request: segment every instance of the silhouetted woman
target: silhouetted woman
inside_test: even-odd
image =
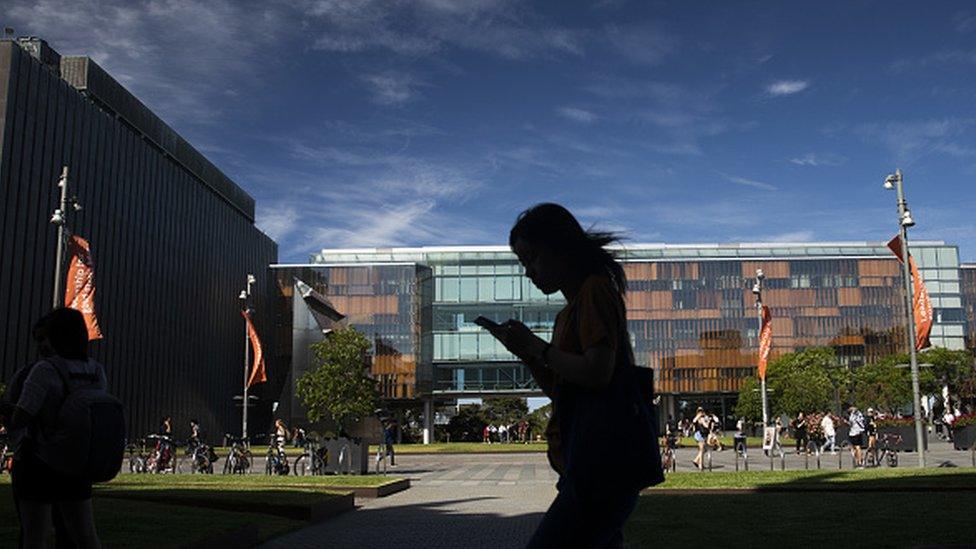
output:
[[[552,399],[553,410],[546,432],[549,462],[559,475],[558,493],[529,543],[529,547],[617,547],[623,544],[622,527],[635,507],[640,489],[664,481],[651,403],[653,391],[651,370],[635,367],[627,329],[624,296],[627,282],[622,268],[605,246],[617,239],[613,234],[586,232],[568,210],[556,204],[539,204],[522,213],[510,232],[509,243],[532,283],[547,295],[561,292],[567,303],[556,317],[551,343],[544,341],[518,320],[511,320],[489,331],[528,366],[541,389]]]

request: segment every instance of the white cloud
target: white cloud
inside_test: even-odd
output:
[[[778,190],[777,187],[768,183],[752,179],[732,175],[718,171],[716,173],[728,181],[737,184],[765,190],[774,191]]]
[[[956,156],[966,156],[960,153],[972,149],[967,143],[961,144],[954,141],[968,128],[976,122],[972,119],[953,118],[951,119],[936,119],[862,124],[854,128],[854,132],[867,141],[879,144],[890,152],[894,160],[901,162],[912,162],[932,152],[939,152]]]
[[[837,155],[829,154],[816,154],[811,152],[798,157],[790,158],[789,162],[796,165],[813,167],[836,166],[842,164],[846,159]]]
[[[768,94],[775,96],[784,96],[796,94],[808,88],[810,82],[803,80],[780,80],[769,85],[766,90]]]
[[[594,113],[583,109],[572,107],[562,107],[557,109],[557,113],[561,116],[572,121],[587,124],[596,121],[597,117]]]
[[[424,84],[410,74],[393,71],[387,71],[382,73],[364,75],[362,79],[369,87],[373,95],[374,102],[381,105],[398,105],[414,99],[416,95],[416,88]]]
[[[613,25],[606,27],[604,31],[607,41],[612,49],[625,58],[634,63],[642,65],[656,65],[660,63],[680,45],[678,39],[658,26],[651,24],[644,24],[624,27]]]
[[[815,233],[811,230],[802,230],[798,231],[788,232],[773,235],[767,238],[768,242],[787,243],[811,242],[815,240]]]

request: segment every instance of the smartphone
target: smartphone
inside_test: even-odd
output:
[[[495,322],[494,321],[483,316],[478,316],[474,321],[474,323],[485,328],[490,330],[500,328],[503,326]]]

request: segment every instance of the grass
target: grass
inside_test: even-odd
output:
[[[104,547],[134,547],[147,548],[176,547],[238,529],[250,525],[257,526],[259,539],[266,540],[307,525],[307,521],[287,518],[256,512],[244,512],[173,504],[162,501],[139,501],[110,497],[100,491],[94,496],[96,527]],[[0,547],[16,547],[19,529],[13,504],[9,479],[4,479],[0,484],[0,541]],[[261,509],[252,500],[249,505],[257,511]]]
[[[976,471],[955,469],[878,469],[861,471],[813,472],[805,471],[717,473],[674,473],[659,488],[679,491],[648,491],[641,498],[625,529],[625,536],[630,546],[696,547],[753,547],[771,538],[789,546],[816,546],[905,547],[940,544],[971,544],[973,537],[971,511],[976,505]],[[727,489],[711,495],[699,489]],[[799,489],[795,493],[778,491],[788,487]],[[946,491],[945,488],[965,488],[961,491]],[[830,491],[803,492],[813,488]]]
[[[260,490],[284,488],[309,489],[321,491],[338,490],[356,487],[377,487],[399,481],[404,478],[390,475],[334,475],[312,476],[273,476],[252,474],[246,475],[220,475],[186,474],[172,475],[168,474],[158,475],[123,473],[107,484],[99,485],[98,489],[137,489],[141,487],[150,488],[209,487],[222,490],[232,489],[239,490]]]
[[[971,488],[976,489],[976,471],[969,469],[899,469],[880,468],[852,471],[778,471],[720,472],[707,473],[685,472],[669,474],[664,483],[652,489],[676,490],[729,489],[796,488],[800,489],[821,488],[848,489],[854,488],[865,489],[901,489],[912,490],[932,487]]]
[[[95,486],[96,525],[104,546],[171,547],[214,536],[252,524],[258,525],[260,539],[266,540],[308,524],[305,516],[309,507],[327,502],[354,487],[376,487],[398,481],[401,477],[373,475],[284,477],[259,475],[153,475],[121,474],[113,481]],[[15,546],[18,529],[10,494],[9,476],[0,477],[0,530],[0,547]]]

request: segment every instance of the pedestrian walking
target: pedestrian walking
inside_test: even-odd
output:
[[[552,414],[546,431],[549,461],[559,475],[558,493],[530,541],[528,547],[618,547],[623,545],[622,527],[635,507],[640,489],[664,481],[652,409],[653,390],[651,370],[636,367],[627,329],[625,304],[626,278],[622,267],[604,247],[615,239],[613,235],[585,231],[568,210],[556,204],[540,204],[522,213],[510,232],[509,243],[532,283],[546,295],[561,292],[567,303],[556,317],[551,343],[537,336],[524,324],[514,319],[488,328],[491,334],[527,365],[540,388],[552,401]]]
[[[799,454],[803,452],[807,452],[807,446],[809,442],[808,429],[807,422],[803,412],[799,412],[792,424],[794,430],[795,444],[795,453]]]
[[[866,426],[865,418],[858,408],[852,405],[848,410],[848,422],[850,425],[848,440],[852,448],[854,459],[855,467],[859,468],[863,468],[863,461],[862,448],[864,445],[864,433]]]
[[[823,415],[820,424],[825,438],[825,442],[821,448],[821,452],[825,452],[829,446],[831,454],[836,454],[836,433],[835,424],[831,412],[827,411]]]
[[[692,461],[699,470],[703,470],[704,466],[703,461],[706,443],[710,428],[710,422],[708,416],[700,406],[696,412],[696,414],[692,421],[693,435],[698,447],[698,451],[696,456]]]

